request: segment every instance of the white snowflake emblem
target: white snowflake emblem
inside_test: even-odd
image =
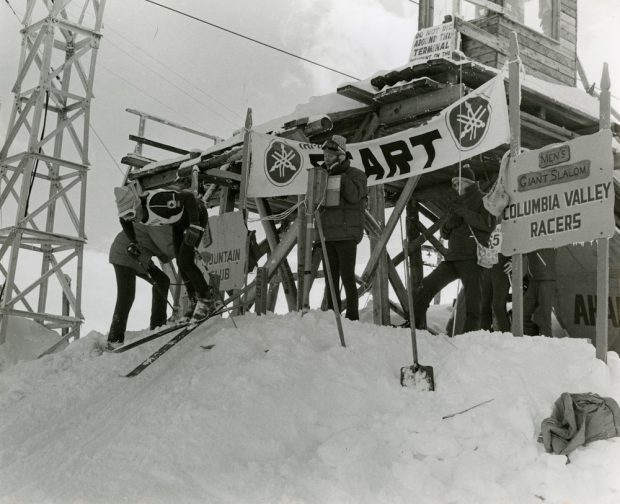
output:
[[[301,170],[302,158],[300,154],[291,146],[281,141],[273,141],[265,154],[265,171],[270,181],[274,184],[279,186],[288,185]]]
[[[476,96],[466,100],[453,108],[446,116],[449,127],[455,140],[462,149],[471,149],[480,143],[485,136],[489,125],[491,114],[491,109],[489,101],[483,97]]]

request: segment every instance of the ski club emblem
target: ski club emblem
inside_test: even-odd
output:
[[[450,111],[446,116],[448,127],[455,141],[461,150],[468,150],[473,148],[482,142],[489,128],[491,113],[491,106],[489,100],[483,96],[474,96],[461,102]]]
[[[301,170],[303,162],[303,158],[294,148],[283,142],[274,140],[266,151],[265,156],[265,170],[267,177],[271,183],[277,186],[285,186],[291,183]]]

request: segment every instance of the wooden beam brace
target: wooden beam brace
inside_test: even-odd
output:
[[[379,122],[387,126],[413,120],[418,116],[441,110],[445,108],[458,100],[466,94],[466,87],[462,84],[455,84],[438,90],[429,92],[419,96],[402,99],[398,102],[383,104],[379,110]]]
[[[469,22],[465,21],[460,18],[455,18],[455,29],[463,35],[472,39],[497,51],[506,56],[509,54],[509,45],[505,40],[490,33]]]
[[[400,196],[394,207],[391,215],[377,242],[377,246],[373,250],[361,277],[363,284],[369,284],[376,268],[380,257],[383,252],[390,237],[401,215],[419,180],[420,176],[415,176],[409,178],[403,188]],[[367,217],[370,214],[366,212]]]
[[[189,153],[190,151],[159,142],[152,140],[150,140],[144,137],[133,135],[129,135],[129,140],[160,149],[178,154],[184,155]]]
[[[279,264],[280,274],[287,300],[289,311],[296,311],[297,305],[297,289],[295,284],[290,266],[286,257],[290,248],[285,256],[279,258]],[[269,216],[269,211],[266,203],[263,198],[255,198],[256,204],[266,236],[273,254],[279,248],[279,238],[273,221],[265,219]],[[297,229],[299,224],[295,220],[295,224],[289,228],[289,233],[291,228]],[[298,240],[295,234],[292,246]]]
[[[421,235],[414,240],[410,241],[409,248],[420,245],[426,240],[431,241],[429,237],[431,237],[444,223],[448,219],[447,215],[440,219],[428,228],[421,230]],[[401,252],[394,257],[394,262],[396,265],[403,261],[404,254]],[[445,255],[446,249],[442,246],[440,251],[438,248],[438,251]]]

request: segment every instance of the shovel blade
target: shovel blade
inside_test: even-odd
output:
[[[402,367],[400,371],[400,384],[404,387],[415,388],[422,391],[435,391],[434,372],[432,366],[425,366],[418,364],[407,367]]]

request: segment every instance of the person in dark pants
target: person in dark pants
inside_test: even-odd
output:
[[[201,271],[195,262],[195,252],[208,224],[208,216],[206,206],[191,191],[164,189],[149,190],[139,194],[135,185],[114,188],[121,225],[132,243],[138,248],[133,223],[137,222],[150,226],[170,225],[172,229],[174,250],[178,268],[190,300],[190,308],[185,315],[190,315],[192,304],[196,304],[190,317],[194,320],[201,320],[217,309],[218,304]]]
[[[477,245],[472,232],[480,244],[487,244],[491,232],[495,226],[495,219],[484,207],[482,201],[483,194],[476,183],[474,173],[467,165],[461,169],[461,174],[452,178],[452,187],[456,193],[449,209],[449,217],[441,229],[441,236],[448,240],[447,254],[437,268],[422,280],[421,286],[414,298],[414,315],[417,328],[422,329],[426,327],[426,312],[433,297],[442,289],[456,279],[460,279],[463,285],[466,302],[466,315],[463,331],[466,332],[480,329],[481,281],[483,268],[477,264]]]
[[[498,331],[503,332],[510,332],[511,328],[506,304],[510,288],[510,280],[509,276],[511,269],[511,258],[498,253],[498,263],[483,272],[482,285],[481,324],[481,329]]]
[[[136,277],[140,277],[152,285],[152,298],[150,320],[150,329],[165,325],[167,321],[167,295],[170,283],[168,276],[154,264],[152,257],[156,256],[163,263],[171,261],[174,256],[171,227],[167,226],[157,227],[148,227],[137,223],[134,229],[138,248],[133,247],[132,243],[123,230],[116,236],[110,248],[109,255],[109,261],[114,267],[117,289],[117,296],[113,315],[108,337],[108,346],[113,348],[124,343],[125,332],[128,319],[135,297]]]
[[[537,335],[552,336],[552,309],[556,299],[555,249],[549,248],[527,253],[527,274],[529,281],[527,289],[523,295],[523,330],[526,335]]]
[[[321,220],[326,243],[326,250],[334,285],[338,298],[336,302],[339,310],[341,306],[339,283],[341,279],[345,291],[346,301],[346,318],[353,320],[359,320],[359,303],[355,278],[355,270],[357,246],[363,237],[364,225],[364,212],[367,199],[367,179],[363,170],[352,167],[348,158],[346,148],[346,139],[339,135],[335,135],[323,144],[324,164],[330,177],[339,177],[340,181],[339,202],[332,206],[323,206],[321,213]],[[334,305],[329,288],[327,294],[328,308],[334,309]]]

